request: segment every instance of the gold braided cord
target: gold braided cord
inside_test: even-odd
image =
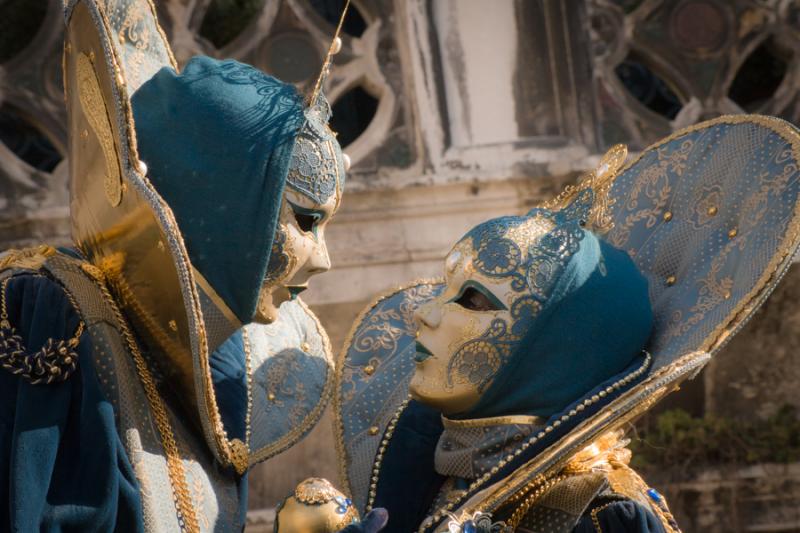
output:
[[[111,309],[119,326],[120,332],[133,358],[135,366],[156,422],[157,427],[166,456],[169,477],[172,487],[178,519],[182,531],[190,533],[200,532],[199,523],[191,499],[183,463],[178,449],[164,401],[159,394],[154,380],[139,349],[136,341],[128,326],[126,321],[105,283],[102,271],[89,263],[82,263],[83,270],[95,281],[108,305]]]
[[[347,354],[359,327],[368,314],[383,301],[393,296],[399,292],[425,284],[435,284],[444,282],[442,278],[420,278],[409,283],[393,287],[376,296],[371,303],[361,310],[354,321],[334,362],[335,376],[335,383],[333,399],[335,445],[338,459],[340,480],[344,488],[344,492],[352,497],[353,491],[348,474],[346,448],[344,440],[344,419],[342,411],[344,407],[341,393],[344,377],[343,373],[347,358]],[[399,418],[409,401],[406,397],[393,415],[392,420]],[[373,468],[373,474],[371,480],[371,485],[377,483],[377,476],[375,470],[380,468],[381,457]],[[388,431],[383,439],[387,444],[393,433]],[[367,507],[371,509],[372,501],[368,496]]]
[[[602,529],[599,522],[598,514],[608,507],[618,502],[610,502],[595,508],[591,512],[591,517],[592,523],[594,528],[597,533],[602,533]]]
[[[346,2],[343,9],[333,38],[329,47],[319,75],[315,83],[314,88],[309,98],[307,103],[309,106],[314,104],[316,101],[322,88],[322,85],[330,65],[333,55],[335,55],[334,48],[336,45],[336,41],[339,36],[350,2],[350,0],[346,0]]]
[[[511,530],[515,531],[534,503],[540,499],[554,486],[570,477],[569,475],[558,475],[549,479],[542,476],[538,476],[530,483],[523,488],[519,493],[509,500],[512,505],[522,500],[521,504],[516,507],[507,523]]]

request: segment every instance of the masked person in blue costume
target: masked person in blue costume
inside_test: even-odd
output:
[[[64,69],[68,114],[71,208],[74,247],[61,249],[45,246],[7,252],[0,257],[0,417],[0,529],[22,531],[242,531],[246,506],[246,472],[249,466],[298,440],[318,418],[331,380],[330,355],[323,329],[299,301],[281,313],[281,302],[329,265],[322,232],[341,201],[346,159],[327,124],[330,111],[318,85],[309,99],[302,98],[294,87],[237,62],[197,57],[179,73],[149,1],[76,0],[67,5]],[[282,334],[282,346],[270,346],[271,353],[254,353],[230,335],[254,320]],[[301,398],[268,389],[278,376],[306,380],[308,394]],[[264,403],[277,397],[300,421]]]
[[[663,497],[631,469],[622,428],[686,378],[694,375],[757,308],[791,262],[797,246],[800,138],[793,127],[777,119],[754,116],[723,117],[677,133],[648,149],[624,169],[625,147],[614,147],[587,178],[555,200],[524,215],[495,218],[472,228],[444,258],[444,280],[418,281],[378,298],[357,320],[346,343],[337,372],[335,409],[341,476],[358,512],[386,508],[389,518],[384,532],[673,532],[679,529]]]

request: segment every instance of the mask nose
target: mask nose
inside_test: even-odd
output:
[[[326,243],[323,236],[320,234],[320,239],[318,244],[312,253],[308,263],[308,273],[313,275],[327,272],[331,267],[331,263],[328,252]]]
[[[441,313],[440,308],[436,301],[432,301],[421,306],[415,311],[414,316],[418,326],[423,325],[431,329],[436,329],[440,325],[441,317]]]

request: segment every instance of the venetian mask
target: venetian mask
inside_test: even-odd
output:
[[[277,315],[277,308],[285,301],[296,298],[307,286],[309,279],[314,275],[327,271],[331,267],[325,239],[325,227],[339,207],[344,184],[345,172],[349,166],[349,158],[343,154],[334,134],[328,126],[330,112],[325,101],[325,105],[309,108],[306,112],[306,122],[295,143],[287,178],[278,226],[272,247],[265,280],[260,293],[256,318],[256,322],[271,323]]]
[[[416,314],[418,329],[415,372],[410,383],[410,392],[415,399],[440,410],[446,415],[462,413],[475,405],[523,339],[533,321],[544,305],[566,264],[577,250],[584,233],[583,226],[592,201],[592,192],[588,189],[564,210],[533,209],[527,216],[510,216],[493,219],[475,227],[457,243],[444,260],[445,289],[438,297],[419,308]]]

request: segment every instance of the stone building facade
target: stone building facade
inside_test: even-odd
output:
[[[333,104],[333,126],[353,161],[342,208],[327,234],[334,270],[312,281],[307,297],[331,335],[334,346],[340,346],[355,315],[377,293],[412,278],[437,276],[448,248],[472,225],[496,215],[521,212],[550,197],[593,163],[608,145],[625,141],[634,151],[682,126],[723,113],[759,112],[800,123],[800,3],[796,0],[354,0],[327,92]],[[7,0],[0,5],[0,247],[43,241],[66,243],[69,239],[65,118],[61,82],[62,0]],[[161,21],[180,64],[196,53],[242,59],[302,88],[315,78],[343,0],[155,0]],[[669,402],[693,413],[764,420],[786,403],[800,408],[797,386],[800,382],[800,271],[794,266],[780,289],[745,331],[695,380]],[[707,468],[681,480],[663,479],[687,531],[800,531],[800,477],[797,463]],[[333,436],[325,419],[303,443],[256,469],[251,482],[251,507],[268,508],[307,475],[336,478]],[[253,521],[269,521],[269,512],[254,512]]]

